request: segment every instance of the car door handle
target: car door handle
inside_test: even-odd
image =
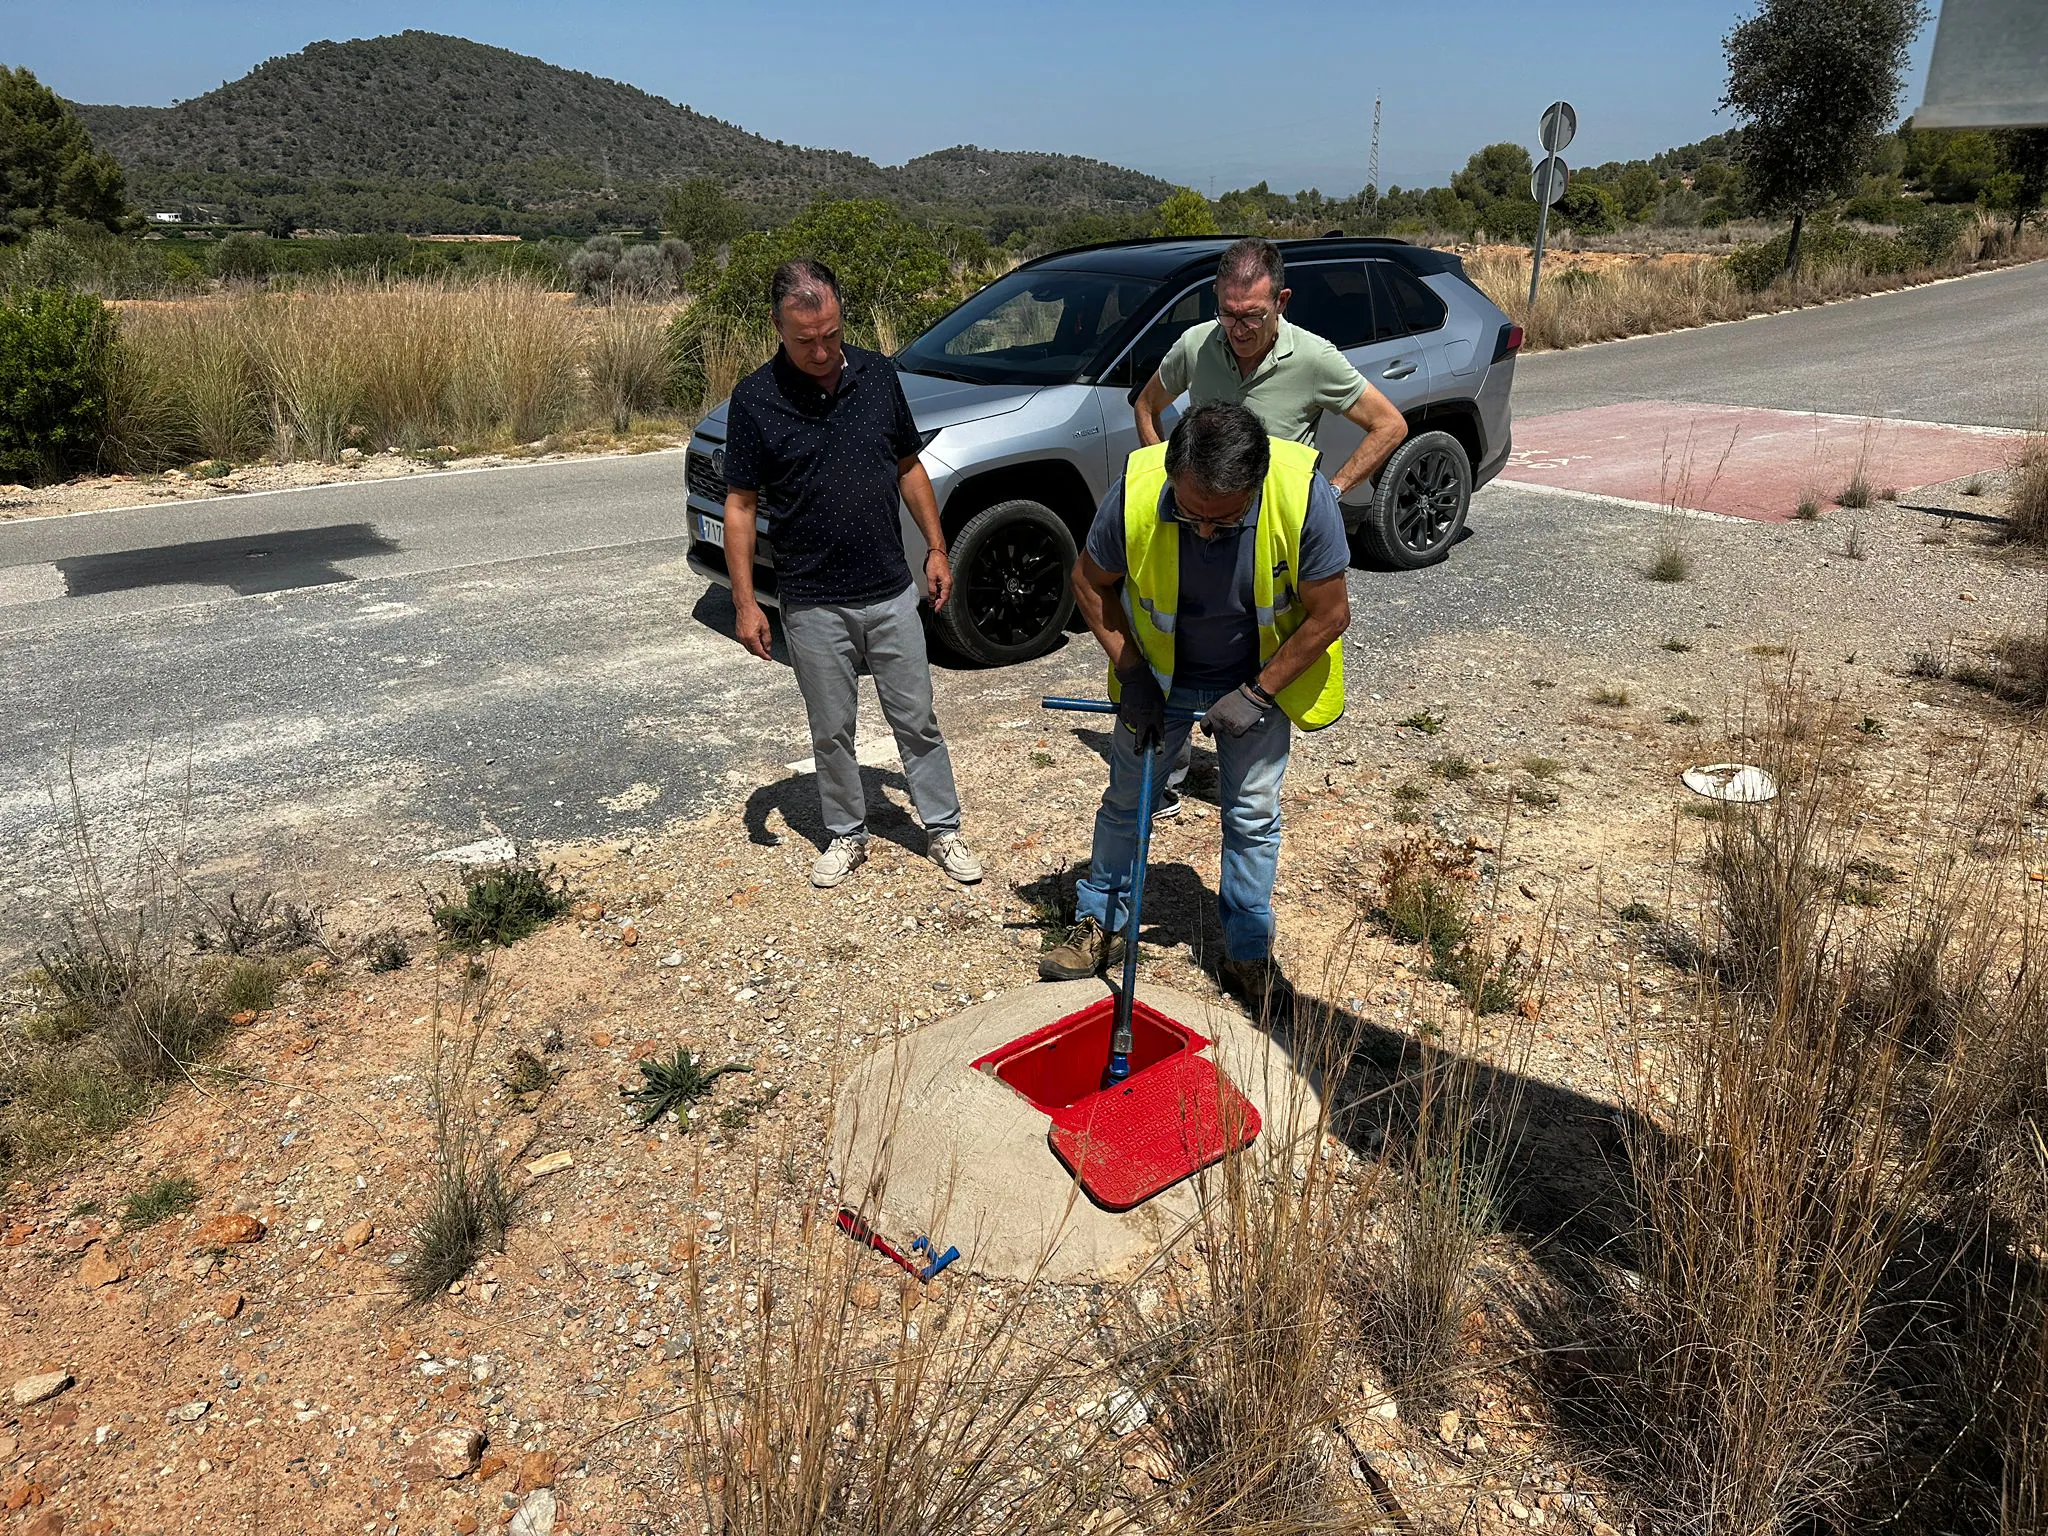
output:
[[[1416,364],[1403,360],[1395,360],[1383,373],[1383,377],[1389,379],[1403,379],[1413,374],[1416,370]]]

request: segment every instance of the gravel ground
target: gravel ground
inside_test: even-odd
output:
[[[557,1532],[695,1531],[682,1443],[691,1328],[715,1378],[730,1380],[755,1321],[768,1235],[830,1211],[823,1117],[846,1070],[880,1043],[1032,978],[1047,924],[1069,892],[1102,780],[1100,724],[1038,711],[1037,694],[1095,687],[1093,648],[1080,641],[1028,670],[946,674],[940,691],[985,883],[955,888],[926,859],[893,770],[872,770],[879,852],[853,883],[828,893],[806,883],[818,819],[809,781],[769,772],[700,819],[542,845],[587,905],[502,958],[482,1032],[480,1078],[503,1157],[520,1167],[566,1152],[568,1166],[530,1176],[510,1244],[439,1304],[402,1312],[395,1280],[434,1156],[425,1071],[431,1019],[452,1006],[429,961],[380,977],[351,962],[298,983],[229,1045],[237,1078],[207,1076],[82,1165],[8,1188],[0,1217],[0,1289],[10,1316],[1,1386],[48,1368],[77,1379],[48,1402],[0,1411],[0,1492],[47,1532],[255,1527],[467,1532],[499,1521],[553,1483]],[[1576,1206],[1575,1178],[1611,1109],[1614,1066],[1644,1043],[1619,1021],[1683,1006],[1678,975],[1643,956],[1615,910],[1629,900],[1686,911],[1701,832],[1677,770],[1743,754],[1769,697],[1796,676],[1813,708],[1869,720],[1854,764],[1872,844],[1903,865],[1985,748],[2018,741],[2019,717],[1972,687],[1910,676],[1909,659],[2040,624],[2041,564],[1983,543],[1973,498],[1954,491],[1769,529],[1490,493],[1471,546],[1541,554],[1508,567],[1466,554],[1416,583],[1358,574],[1351,715],[1299,745],[1288,779],[1280,954],[1305,991],[1349,1019],[1370,1051],[1450,1026],[1455,1010],[1420,958],[1364,922],[1380,850],[1424,827],[1475,845],[1501,929],[1549,961],[1539,1002],[1474,1034],[1553,1169],[1513,1216],[1500,1265],[1541,1264],[1541,1231]],[[1349,1427],[1373,1466],[1418,1517],[1478,1505],[1483,1529],[1534,1525],[1517,1508],[1579,1530],[1610,1509],[1510,1375],[1474,1387],[1459,1436],[1365,1413]],[[1212,763],[1199,753],[1189,806],[1155,841],[1144,981],[1209,997],[1216,848]],[[638,1134],[619,1096],[648,1055],[680,1045],[754,1070],[725,1078],[692,1122]],[[876,1341],[917,1316],[965,1328],[1006,1296],[966,1273],[908,1297],[876,1257],[854,1293]],[[418,865],[410,860],[323,889],[337,943],[396,925],[423,944]],[[149,1179],[182,1170],[202,1191],[193,1213],[128,1233],[108,1215]],[[1094,1285],[1044,1288],[1045,1325],[1084,1339],[1104,1302]],[[483,1463],[450,1479],[427,1463],[449,1425],[486,1433]],[[1639,572],[1661,537],[1685,541],[1696,576],[1664,587]],[[521,1099],[494,1076],[522,1048],[551,1064],[551,1086]],[[224,1244],[204,1224],[237,1211],[264,1224],[258,1241]],[[1331,1388],[1356,1401],[1373,1390],[1347,1355]],[[2048,828],[2032,825],[2029,858],[2041,874]],[[1489,1312],[1482,1337],[1509,1337],[1506,1311]]]

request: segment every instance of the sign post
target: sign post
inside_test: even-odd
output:
[[[1531,181],[1531,196],[1539,207],[1539,221],[1532,256],[1532,272],[1528,303],[1529,318],[1533,321],[1547,232],[1548,210],[1562,197],[1568,178],[1568,168],[1558,154],[1575,136],[1577,121],[1575,109],[1567,102],[1560,100],[1548,107],[1542,115],[1539,127],[1539,140],[1546,157],[1535,167]]]

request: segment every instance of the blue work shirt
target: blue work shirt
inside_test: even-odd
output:
[[[1255,496],[1251,509],[1235,528],[1222,531],[1207,541],[1189,527],[1178,537],[1179,592],[1175,633],[1175,686],[1209,691],[1228,691],[1256,678],[1261,665],[1253,583],[1254,534],[1262,497]],[[1339,575],[1349,566],[1350,552],[1338,496],[1319,471],[1313,476],[1301,539],[1299,581],[1317,581]],[[1088,556],[1103,570],[1124,575],[1127,565],[1123,483],[1120,478],[1100,504],[1086,542]],[[1158,514],[1162,520],[1180,521],[1169,481],[1161,491]]]

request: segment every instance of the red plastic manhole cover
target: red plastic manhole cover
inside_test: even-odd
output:
[[[1132,1074],[1115,1088],[1103,1088],[1115,999],[1105,998],[977,1059],[971,1066],[996,1076],[1051,1117],[1051,1148],[1096,1203],[1115,1212],[1130,1209],[1254,1140],[1262,1127],[1257,1110],[1203,1052],[1211,1041],[1139,1001],[1134,1003]]]

